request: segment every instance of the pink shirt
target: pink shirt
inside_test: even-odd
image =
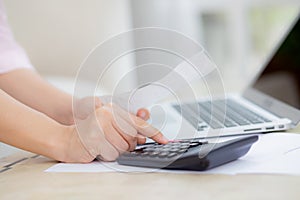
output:
[[[0,0],[0,74],[3,73],[8,72],[15,69],[24,68],[33,68],[24,50],[19,46],[15,40],[7,22],[7,18],[5,12],[4,6],[2,0]]]

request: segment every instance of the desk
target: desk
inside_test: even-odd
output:
[[[0,199],[80,199],[120,199],[124,200],[129,199],[152,199],[227,199],[231,200],[250,199],[286,199],[291,200],[300,198],[300,176],[274,175],[237,175],[233,176],[225,175],[203,175],[181,174],[142,173],[138,174],[126,173],[46,173],[43,171],[56,163],[56,162],[47,158],[29,153],[22,152],[7,157],[0,160],[0,167],[2,168],[9,163],[16,161],[20,161],[4,172],[0,173]],[[297,128],[295,131],[300,132],[300,128]]]

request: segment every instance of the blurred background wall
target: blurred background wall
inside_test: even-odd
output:
[[[252,77],[258,67],[261,67],[264,60],[299,11],[300,0],[209,0],[88,0],[84,1],[60,0],[28,0],[24,1],[14,0],[5,0],[10,24],[15,34],[16,39],[24,46],[37,70],[46,77],[67,77],[71,79],[75,76],[80,64],[92,48],[114,35],[133,28],[148,27],[163,27],[178,31],[194,39],[204,46],[220,69],[225,81],[232,81],[227,77],[239,77],[246,82]],[[145,74],[137,74],[127,86],[130,87],[145,77]],[[139,60],[148,59],[144,57],[131,58],[130,65],[139,64]],[[120,74],[117,70],[108,81],[116,81]],[[126,70],[133,68],[126,63],[119,69]],[[147,77],[155,77],[157,74],[147,74]],[[239,85],[238,92],[247,83]],[[112,85],[108,83],[108,88]]]
[[[71,89],[69,82],[73,80],[81,64],[92,49],[112,36],[128,30],[132,25],[132,17],[130,13],[130,5],[129,1],[123,0],[90,0],[86,1],[80,0],[27,0],[25,1],[13,0],[4,1],[6,7],[8,18],[16,38],[21,45],[25,48],[32,62],[38,71],[56,84],[57,80],[64,83],[67,87],[67,89]],[[133,66],[126,63],[120,67],[120,70],[114,71],[114,76],[110,78],[110,82],[115,82],[122,70],[125,71]],[[110,83],[107,83],[106,87],[111,88]],[[129,85],[135,84],[133,80]],[[66,86],[59,85],[64,88]],[[91,74],[94,73],[91,69]]]
[[[263,64],[268,55],[285,32],[295,17],[299,14],[300,0],[294,0],[210,0],[153,0],[149,1],[145,0],[131,0],[133,26],[136,27],[152,26],[157,27],[164,27],[181,32],[197,41],[204,46],[218,66],[222,74],[227,91],[241,91],[249,82],[253,77],[257,71]],[[137,63],[147,58],[137,58]],[[142,78],[143,74],[139,74],[138,78]]]

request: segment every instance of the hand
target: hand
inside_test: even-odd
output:
[[[98,108],[85,119],[83,120],[79,120],[71,130],[72,136],[67,153],[66,162],[89,162],[93,160],[97,157],[105,161],[113,161],[121,154],[127,151],[133,151],[138,143],[145,143],[145,137],[148,137],[159,143],[165,144],[169,142],[158,130],[150,125],[141,118],[129,113],[117,106],[112,104],[107,104]],[[145,119],[149,118],[149,111],[142,109],[137,113]]]
[[[76,119],[79,119],[83,120],[83,119],[87,118],[90,114],[94,112],[94,110],[101,107],[102,105],[102,104],[101,100],[97,97],[94,97],[91,96],[87,97],[79,99],[74,98],[73,101],[73,116],[71,117],[76,118],[74,119],[73,120],[75,124]]]
[[[80,119],[81,120],[86,119],[89,115],[95,111],[95,109],[99,108],[103,105],[100,99],[101,98],[89,96],[81,99],[74,99],[74,109],[72,119],[73,117],[73,123],[71,124],[74,124],[76,119]],[[139,109],[136,115],[146,121],[149,119],[150,115],[149,111],[146,109],[143,108]],[[140,144],[144,144],[146,141],[146,137],[143,136],[139,134],[139,136],[137,139],[137,143]]]

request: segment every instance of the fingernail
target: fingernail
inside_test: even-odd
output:
[[[146,116],[146,112],[144,111],[142,111],[139,113],[141,118],[145,118]]]
[[[169,139],[168,139],[164,136],[162,136],[162,139],[164,143],[169,143]]]

